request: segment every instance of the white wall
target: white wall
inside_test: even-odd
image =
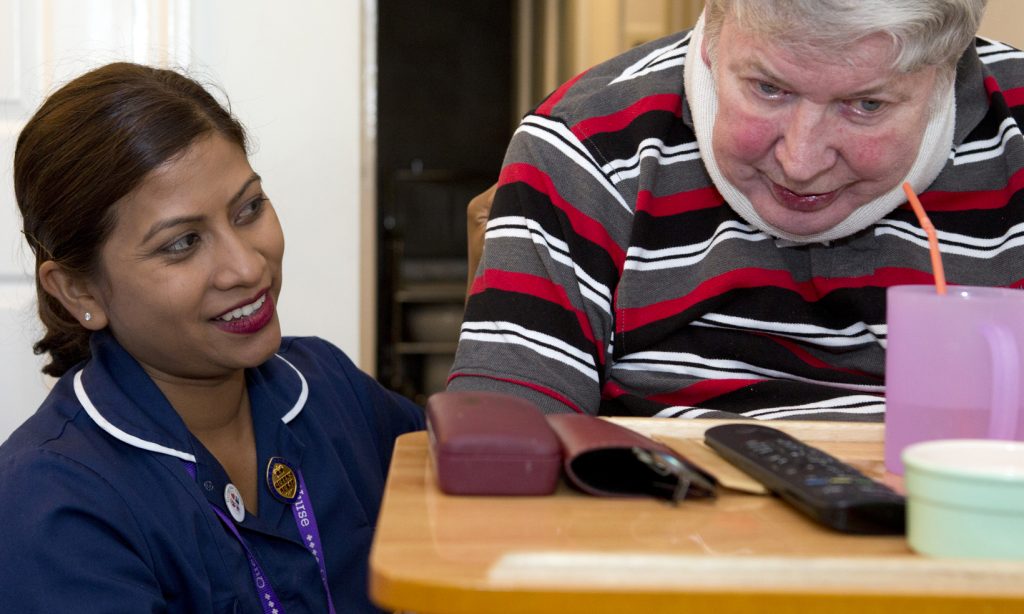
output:
[[[372,275],[372,245],[361,245],[361,198],[369,186],[361,178],[361,36],[362,2],[373,8],[373,0],[21,0],[0,0],[0,320],[0,388],[5,407],[0,412],[0,442],[38,406],[50,382],[38,374],[41,361],[29,349],[39,332],[34,312],[33,268],[21,235],[10,177],[14,137],[47,92],[85,69],[119,59],[188,67],[192,73],[222,86],[256,146],[252,160],[277,208],[287,240],[280,314],[284,334],[323,336],[358,360],[362,344],[372,346],[372,326],[361,327],[360,275]]]
[[[192,67],[207,72],[227,91],[233,107],[248,129],[256,148],[251,162],[261,176],[285,228],[286,250],[280,317],[286,334],[317,335],[330,339],[356,359],[360,343],[359,281],[361,260],[360,237],[360,198],[363,188],[360,173],[360,98],[361,16],[359,0],[219,0],[215,2],[194,0],[192,19]]]

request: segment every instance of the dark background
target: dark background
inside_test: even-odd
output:
[[[378,4],[377,175],[379,248],[378,319],[378,378],[385,385],[422,402],[428,393],[436,391],[443,365],[451,362],[461,311],[466,271],[465,208],[470,198],[495,181],[517,118],[513,116],[513,0],[384,0]],[[425,338],[433,339],[433,344],[416,343]]]

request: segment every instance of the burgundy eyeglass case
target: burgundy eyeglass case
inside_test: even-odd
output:
[[[676,476],[663,480],[656,471],[640,460],[640,454],[657,454],[673,460],[695,483],[682,490],[682,494],[694,497],[715,496],[715,479],[667,446],[620,425],[593,416],[576,414],[547,415],[547,420],[562,444],[565,475],[570,483],[584,493],[599,496],[632,497],[652,495],[663,498],[674,498],[668,487],[676,483]]]
[[[449,495],[546,495],[555,491],[562,467],[562,450],[560,441],[539,409],[528,401],[504,394],[483,392],[444,392],[431,395],[426,404],[427,426],[432,458],[440,489]]]

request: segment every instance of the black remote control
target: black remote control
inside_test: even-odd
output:
[[[902,534],[905,530],[905,498],[890,488],[870,478],[846,463],[775,428],[753,424],[728,424],[709,428],[705,433],[705,442],[722,456],[799,510],[824,525],[843,532],[866,534]]]

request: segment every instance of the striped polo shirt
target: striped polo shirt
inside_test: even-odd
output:
[[[691,35],[687,31],[641,46],[581,74],[554,92],[522,121],[508,149],[487,230],[484,256],[471,290],[448,390],[490,390],[526,397],[548,412],[671,417],[737,417],[879,421],[884,416],[885,300],[888,286],[932,283],[927,237],[907,204],[863,231],[828,243],[797,244],[775,239],[743,221],[718,194],[703,164],[684,94],[683,69]],[[1017,122],[1024,112],[1024,53],[1000,43],[979,38],[957,65],[955,144],[941,173],[920,198],[936,228],[949,284],[1017,287],[1024,285],[1024,142]]]

